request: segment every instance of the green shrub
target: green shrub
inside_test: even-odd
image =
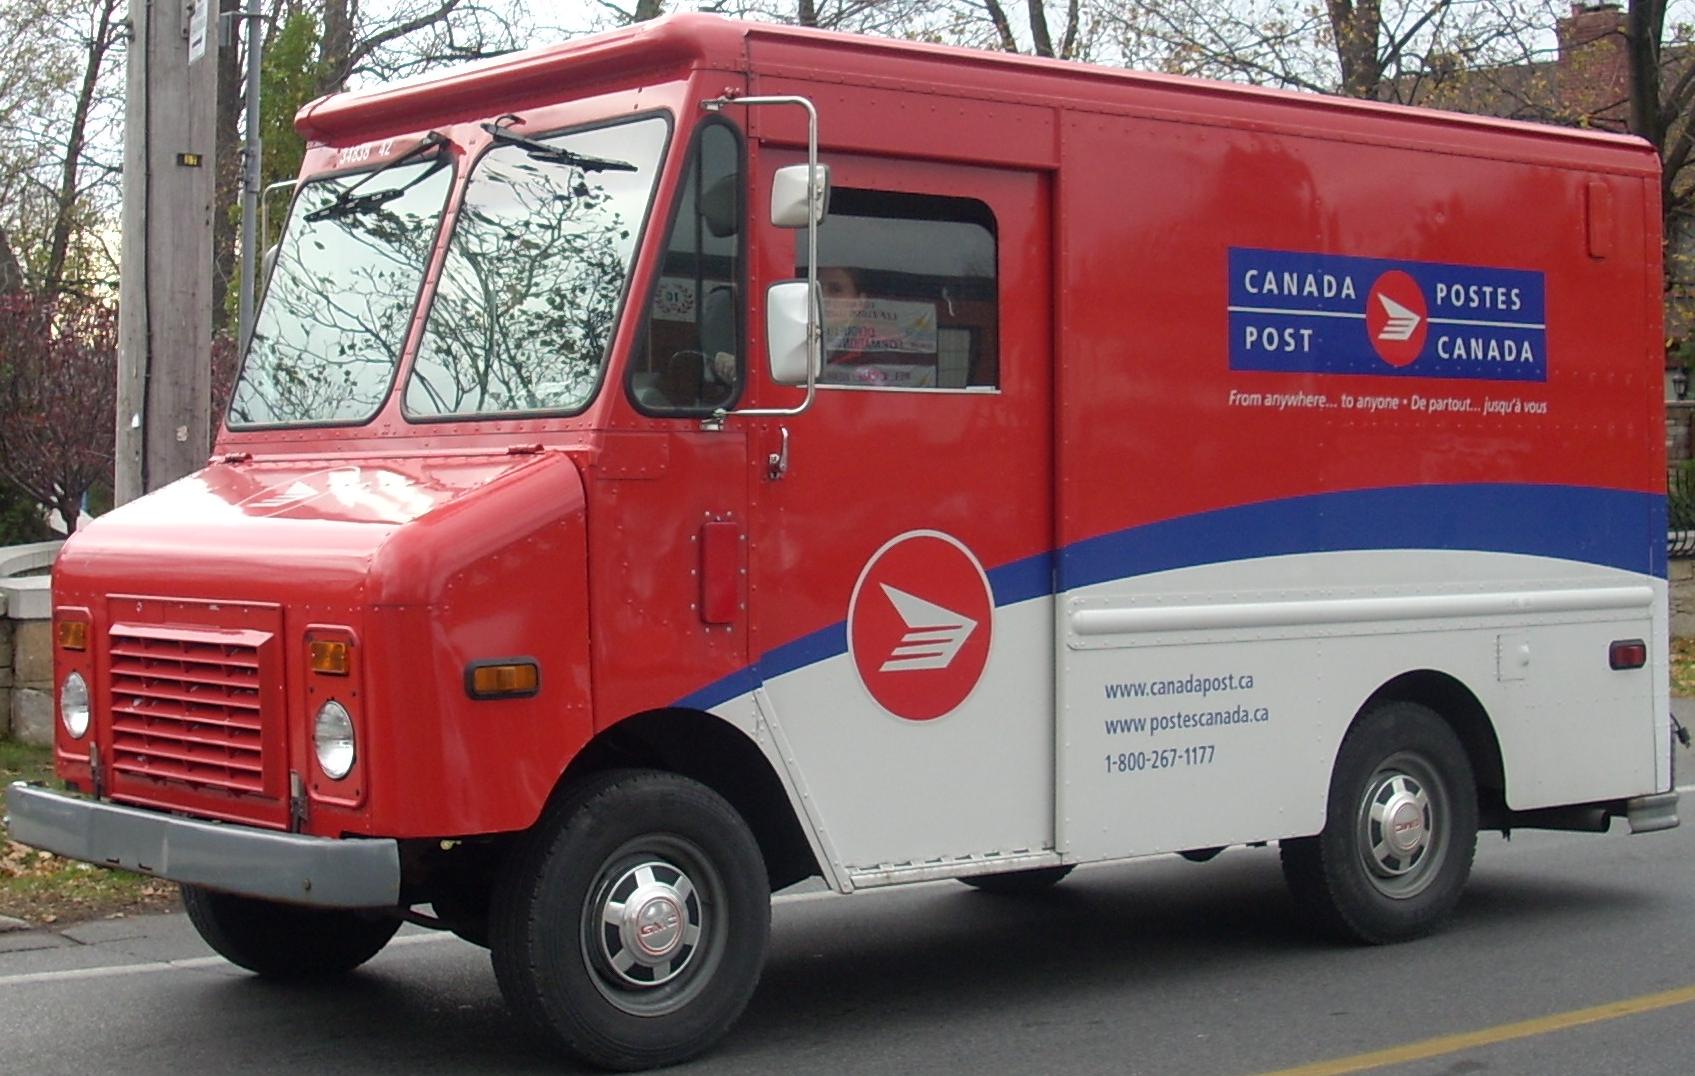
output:
[[[23,544],[47,540],[53,537],[39,505],[9,482],[0,479],[0,546]]]

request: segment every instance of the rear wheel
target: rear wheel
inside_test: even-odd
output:
[[[1332,775],[1325,828],[1318,836],[1280,842],[1285,877],[1299,902],[1324,932],[1347,940],[1376,944],[1406,940],[1430,933],[1451,913],[1467,880],[1475,850],[1478,816],[1473,772],[1463,747],[1449,726],[1427,707],[1396,701],[1366,713],[1344,739]]]
[[[691,780],[654,771],[624,770],[595,776],[553,809],[503,869],[491,919],[492,957],[499,985],[509,1004],[584,1062],[615,1069],[639,1069],[674,1063],[698,1054],[720,1039],[744,1009],[760,977],[769,930],[770,892],[761,850],[740,815],[713,791]]]
[[[1000,895],[1030,895],[1046,891],[1065,878],[1072,870],[1071,865],[1065,865],[967,877],[958,879],[966,885],[984,892]]]
[[[230,962],[265,977],[284,979],[322,978],[344,974],[374,957],[399,929],[400,919],[348,910],[310,908],[221,893],[184,884],[181,894],[189,919],[206,943]]]

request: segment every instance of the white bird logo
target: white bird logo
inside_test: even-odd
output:
[[[880,669],[880,673],[944,669],[949,666],[977,626],[977,621],[885,584],[879,584],[906,625],[907,630]]]
[[[1416,312],[1394,301],[1384,294],[1380,293],[1376,296],[1389,317],[1377,336],[1379,340],[1391,342],[1407,342],[1417,329],[1422,319]]]

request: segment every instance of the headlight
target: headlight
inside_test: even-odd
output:
[[[60,714],[66,729],[73,738],[80,739],[87,733],[90,721],[89,693],[86,683],[79,673],[70,672],[62,683],[59,695]]]
[[[314,742],[318,764],[325,775],[334,780],[341,780],[351,771],[355,758],[355,733],[352,719],[345,706],[332,699],[324,704],[315,717]]]

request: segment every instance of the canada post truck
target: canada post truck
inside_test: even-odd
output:
[[[296,121],[309,146],[226,417],[207,467],[100,518],[66,543],[53,572],[58,767],[65,791],[15,784],[7,802],[16,839],[60,854],[180,881],[189,917],[213,949],[260,976],[313,978],[354,969],[411,920],[487,945],[506,1000],[573,1056],[612,1069],[689,1058],[723,1036],[756,989],[775,890],[814,876],[839,893],[950,877],[989,892],[1040,890],[1081,864],[1275,841],[1298,904],[1328,933],[1379,944],[1430,932],[1461,897],[1480,828],[1665,829],[1677,823],[1668,686],[1659,173],[1651,147],[1629,138],[685,14],[304,107]]]

